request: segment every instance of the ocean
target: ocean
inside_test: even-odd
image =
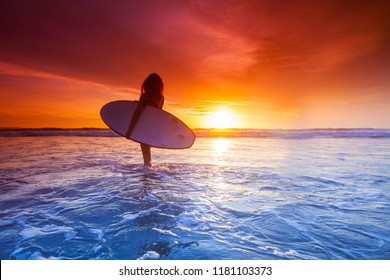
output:
[[[141,259],[176,260],[254,260],[295,259],[325,260],[332,259],[353,260],[390,259],[390,129],[318,129],[296,130],[196,130],[197,138],[192,148],[185,150],[152,149],[153,168],[144,168],[139,144],[116,136],[112,131],[103,129],[0,129],[0,259],[131,260]]]

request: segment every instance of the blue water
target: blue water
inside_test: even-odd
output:
[[[142,157],[138,144],[118,137],[107,137],[107,131],[13,131],[3,132],[0,140],[0,259],[390,259],[390,138],[387,130],[334,130],[307,131],[255,131],[235,132],[222,138],[202,130],[193,147],[187,150],[169,150],[153,149],[154,168],[145,168],[141,165]]]

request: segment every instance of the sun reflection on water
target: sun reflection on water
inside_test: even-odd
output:
[[[213,142],[213,150],[215,155],[222,155],[226,153],[229,147],[229,140],[225,138],[215,138]]]

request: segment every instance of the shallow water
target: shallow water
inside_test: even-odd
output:
[[[262,138],[198,138],[192,148],[187,150],[153,150],[154,168],[141,167],[142,158],[139,146],[122,138],[110,137],[0,137],[0,259],[390,259],[390,138],[310,138],[306,139]]]

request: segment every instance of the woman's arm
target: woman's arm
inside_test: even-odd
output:
[[[126,138],[129,139],[130,139],[131,135],[135,125],[137,122],[144,107],[144,106],[143,102],[138,102],[137,107],[133,114],[133,116],[128,129],[125,135]]]

